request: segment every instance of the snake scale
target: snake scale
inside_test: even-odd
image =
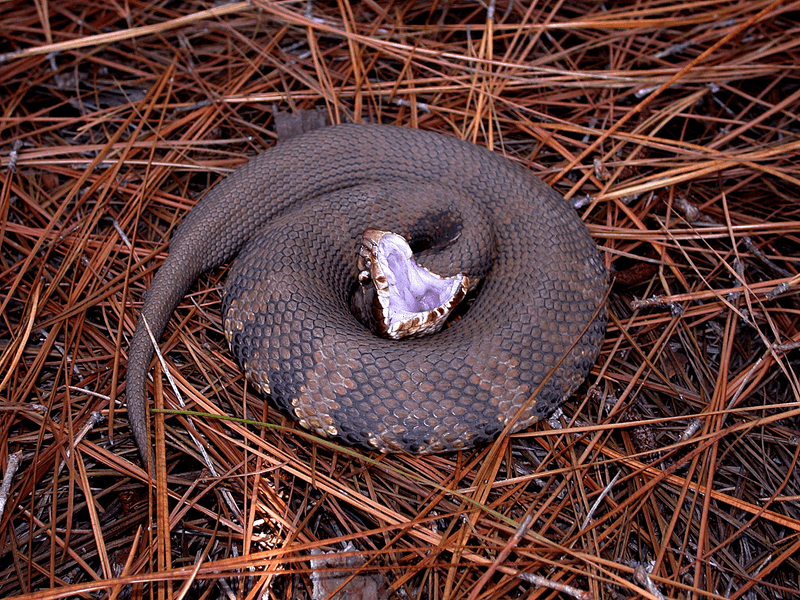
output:
[[[223,296],[224,329],[232,350],[250,380],[308,429],[380,451],[437,452],[468,447],[494,438],[513,417],[515,432],[548,415],[576,389],[595,361],[605,330],[604,296],[608,277],[598,249],[572,207],[555,191],[520,166],[488,150],[445,135],[399,127],[355,124],[322,128],[288,140],[260,154],[222,180],[186,216],[171,240],[169,254],[152,281],[130,346],[126,388],[129,419],[139,451],[145,457],[149,441],[145,383],[154,352],[143,319],[157,339],[162,334],[175,307],[201,273],[234,259]],[[381,228],[407,237],[426,267],[444,276],[465,272],[481,281],[466,311],[441,332],[416,339],[391,340],[377,337],[352,315],[351,298],[356,288],[355,242],[367,228]]]

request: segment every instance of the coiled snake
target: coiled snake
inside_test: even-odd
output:
[[[444,135],[392,126],[342,125],[319,129],[288,140],[259,155],[221,181],[188,214],[170,242],[170,253],[152,281],[130,348],[126,383],[129,419],[140,452],[145,456],[149,437],[146,408],[146,379],[154,349],[141,319],[145,317],[156,339],[162,334],[173,310],[200,273],[236,258],[224,289],[223,310],[226,337],[249,378],[308,429],[382,451],[433,452],[463,448],[494,438],[516,414],[516,431],[547,415],[576,389],[593,365],[606,328],[602,304],[608,279],[598,249],[573,209],[558,193],[521,167],[485,149]],[[439,333],[413,339],[392,340],[376,336],[353,315],[353,297],[360,295],[356,262],[356,241],[371,227],[409,238],[422,264],[442,277],[465,273],[477,287],[466,311]]]

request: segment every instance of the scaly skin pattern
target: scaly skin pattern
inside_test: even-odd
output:
[[[232,350],[250,379],[305,426],[319,433],[377,450],[422,453],[461,449],[493,439],[513,417],[515,432],[548,415],[578,387],[593,365],[604,337],[607,276],[599,251],[577,214],[558,193],[521,167],[485,149],[444,135],[399,127],[372,125],[340,125],[317,130],[291,139],[259,155],[221,181],[188,214],[171,240],[169,254],[153,280],[130,346],[126,383],[129,419],[138,448],[144,457],[150,440],[146,408],[146,378],[154,352],[142,319],[146,319],[156,339],[161,336],[173,311],[200,273],[235,259],[225,287],[223,303],[224,328]],[[395,341],[374,337],[351,313],[349,298],[356,287],[355,246],[367,228],[394,231],[423,247],[443,245],[441,254],[430,248],[421,253],[420,262],[443,277],[461,272],[482,279],[468,310],[445,330],[427,337]]]

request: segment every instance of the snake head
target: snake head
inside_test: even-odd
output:
[[[451,312],[465,296],[469,287],[469,279],[464,273],[449,277],[443,277],[418,264],[408,243],[403,237],[394,233],[375,229],[367,229],[364,234],[358,247],[357,260],[358,278],[363,287],[374,286],[371,309],[373,330],[379,335],[392,339],[423,336],[438,332],[444,325]]]

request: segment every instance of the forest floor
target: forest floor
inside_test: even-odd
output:
[[[0,503],[0,598],[384,598],[462,600],[521,598],[798,598],[800,576],[800,2],[751,0],[600,2],[568,0],[473,2],[212,2],[35,0],[0,4],[0,468],[7,479]],[[225,267],[203,274],[176,311],[159,345],[184,407],[167,381],[155,377],[156,404],[180,412],[153,414],[160,462],[152,481],[142,468],[128,427],[124,388],[128,345],[146,291],[182,218],[221,176],[275,143],[274,113],[319,107],[331,122],[376,122],[439,131],[490,148],[534,172],[574,204],[602,252],[613,279],[608,298],[609,322],[603,349],[587,381],[551,420],[477,448],[434,456],[385,455],[341,446],[303,431],[246,383],[221,334],[220,299]],[[311,559],[318,551],[333,553],[326,568]]]

